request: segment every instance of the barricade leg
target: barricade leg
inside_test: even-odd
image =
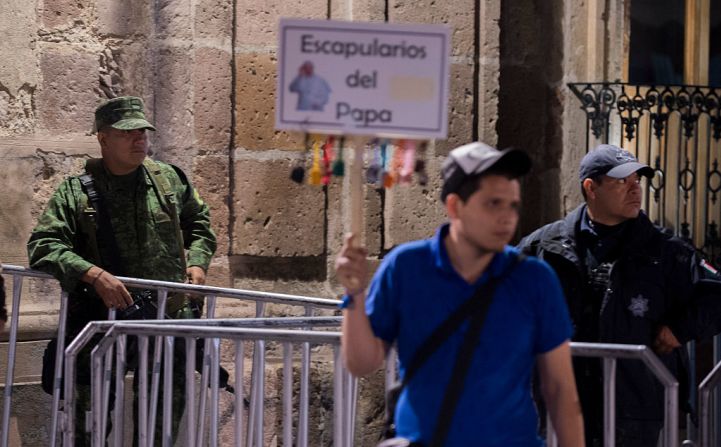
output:
[[[210,366],[210,359],[211,343],[208,338],[203,341],[203,363],[201,375],[200,394],[198,408],[198,418],[197,445],[204,446],[205,424],[207,401],[207,391],[209,382]],[[211,319],[215,317],[216,300],[216,296],[207,296],[208,308],[206,314],[206,319]]]
[[[210,446],[215,447],[218,445],[219,419],[219,367],[220,359],[219,348],[220,340],[216,338],[211,340],[212,351],[211,349],[211,367],[210,372],[211,392],[210,435]]]
[[[134,382],[138,383],[137,388],[138,403],[136,406],[137,417],[135,422],[138,433],[138,443],[139,447],[148,447],[148,379],[148,351],[149,341],[147,336],[138,336],[138,369],[135,373]]]
[[[343,445],[344,433],[344,423],[345,403],[343,399],[343,391],[344,373],[341,356],[340,347],[336,346],[334,349],[334,361],[333,384],[334,414],[333,435],[333,445]]]
[[[291,343],[283,343],[283,377],[282,400],[282,405],[283,417],[282,422],[283,438],[283,445],[292,445],[292,392],[293,394],[292,383],[293,374],[292,365],[292,356],[293,348]]]
[[[186,390],[185,388],[187,420],[186,434],[186,438],[185,442],[187,446],[192,446],[196,436],[196,430],[197,422],[195,402],[195,377],[196,355],[196,350],[197,342],[195,338],[189,337],[185,337],[185,343],[186,361],[185,380]]]
[[[604,389],[604,443],[605,447],[615,447],[615,409],[616,405],[615,401],[616,383],[616,367],[617,363],[616,359],[610,358],[603,358]]]
[[[116,353],[115,391],[114,426],[114,446],[124,446],[124,435],[125,391],[126,355],[126,347],[127,335],[119,335],[116,342],[117,346]],[[112,356],[112,350],[107,354]]]
[[[244,388],[243,383],[244,369],[244,346],[242,340],[236,340],[235,343],[235,447],[241,447],[242,443],[244,407]],[[291,444],[284,444],[285,445],[293,445]]]

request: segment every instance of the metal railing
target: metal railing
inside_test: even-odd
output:
[[[243,445],[243,341],[279,342],[283,345],[282,426],[283,445],[308,445],[308,420],[302,416],[308,413],[309,397],[309,372],[310,358],[303,358],[300,370],[300,389],[297,436],[294,441],[292,434],[292,344],[299,343],[303,345],[327,345],[333,347],[333,400],[334,404],[333,445],[352,445],[356,383],[342,366],[340,358],[340,334],[336,332],[279,329],[291,327],[338,327],[340,317],[313,317],[315,318],[230,320],[181,320],[162,322],[148,321],[94,322],[87,326],[66,350],[65,396],[74,396],[74,382],[77,354],[92,338],[94,334],[107,331],[105,336],[92,353],[92,422],[93,445],[102,445],[106,426],[104,418],[107,414],[109,382],[113,376],[106,371],[106,356],[113,356],[111,346],[118,345],[115,375],[115,394],[120,397],[124,391],[125,364],[120,360],[125,357],[126,336],[138,336],[139,358],[139,418],[138,422],[140,446],[153,446],[152,422],[144,423],[153,413],[153,397],[147,394],[148,352],[148,337],[164,337],[165,352],[163,377],[164,397],[162,446],[173,445],[170,427],[172,382],[172,346],[177,338],[183,338],[186,351],[185,394],[188,423],[184,445],[204,445],[200,431],[195,429],[203,418],[203,413],[195,411],[194,351],[196,338],[233,340],[235,344],[235,398],[234,445]],[[245,440],[247,446],[263,446],[263,419],[264,385],[261,385],[250,393],[250,412],[247,423],[248,435]],[[218,445],[218,415],[217,350],[212,350],[211,361],[210,445]],[[67,399],[64,429],[64,445],[74,445],[74,398]],[[115,399],[114,426],[120,427],[124,412],[123,399]],[[152,389],[157,389],[160,369],[157,365],[153,367]],[[114,430],[114,445],[122,445],[123,438],[122,430]],[[252,356],[263,360],[255,371],[262,378],[265,367],[263,354]]]
[[[117,277],[128,287],[155,290],[158,296],[158,318],[162,319],[165,314],[165,305],[168,293],[185,293],[204,298],[207,304],[206,318],[214,318],[216,299],[220,298],[251,301],[256,303],[256,317],[264,316],[266,303],[272,303],[304,307],[306,316],[312,316],[316,309],[337,309],[339,300],[311,297],[209,286],[203,286],[162,281],[146,280],[133,278]],[[20,305],[24,278],[54,279],[49,275],[19,266],[4,265],[2,273],[13,278],[13,297],[9,331],[7,373],[5,383],[2,422],[2,431],[0,435],[0,447],[7,447],[9,440],[10,414],[12,399]],[[63,365],[63,343],[58,343],[57,347],[53,386],[54,393],[51,410],[52,418],[51,422],[50,445],[56,445],[59,426],[60,395]],[[61,291],[57,338],[61,341],[65,339],[66,330],[68,294]],[[206,339],[206,353],[214,348]],[[309,351],[304,348],[302,354],[306,359],[309,355]],[[253,381],[262,380],[253,372]],[[108,320],[114,319],[114,312],[110,311]],[[157,357],[161,350],[156,348],[155,352]],[[262,347],[264,341],[257,341]],[[157,364],[160,358],[155,358]]]
[[[618,359],[635,359],[643,362],[660,382],[664,387],[664,413],[663,446],[668,447],[678,447],[678,382],[673,375],[650,349],[644,345],[631,345],[588,343],[572,342],[571,347],[572,355],[582,357],[598,357],[602,359],[603,368],[604,424],[604,447],[615,447],[615,429],[616,368]],[[554,431],[548,418],[547,441],[549,447],[557,447],[557,440]]]
[[[698,392],[699,410],[699,447],[713,447],[713,440],[719,436],[718,430],[719,426],[714,426],[713,422],[719,419],[714,417],[712,410],[713,409],[711,392],[721,384],[721,363],[718,363],[702,382],[699,386]]]
[[[678,443],[678,383],[672,374],[651,350],[643,345],[600,344],[596,343],[585,343],[571,342],[572,356],[589,357],[599,357],[603,359],[604,383],[604,447],[615,447],[615,399],[616,367],[617,359],[637,359],[643,362],[665,387],[664,442],[664,447],[676,447]],[[389,353],[386,360],[386,391],[397,383],[396,370],[397,353],[393,348]],[[557,439],[550,422],[550,418],[547,414],[547,447],[558,447]]]

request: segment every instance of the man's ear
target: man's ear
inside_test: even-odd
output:
[[[459,195],[454,193],[451,193],[447,195],[445,202],[446,211],[449,219],[454,219],[458,217],[458,208],[462,201]]]
[[[98,131],[96,135],[98,141],[101,147],[104,147],[105,143],[105,140],[106,136],[104,132]]]
[[[585,192],[588,199],[595,199],[595,192],[596,186],[593,180],[589,178],[585,178],[582,183],[582,187]]]

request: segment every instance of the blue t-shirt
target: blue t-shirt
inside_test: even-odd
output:
[[[541,260],[529,257],[517,266],[497,289],[482,330],[481,338],[474,355],[446,442],[447,446],[471,446],[536,447],[544,444],[537,434],[538,417],[531,395],[531,377],[536,355],[550,351],[572,337],[572,326],[559,281],[549,266]],[[390,344],[397,343],[401,377],[416,351],[437,327],[459,306],[473,294],[478,285],[503,272],[517,250],[509,246],[494,256],[486,271],[475,284],[469,284],[452,268],[443,240],[448,233],[448,224],[441,226],[434,238],[401,245],[386,256],[371,283],[365,307],[375,335]],[[402,393],[396,408],[396,424],[398,436],[428,442],[433,434],[442,400],[467,326],[467,321],[422,366]]]

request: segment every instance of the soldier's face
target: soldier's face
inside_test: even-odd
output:
[[[113,174],[120,175],[131,173],[141,165],[147,155],[149,147],[147,129],[121,130],[109,128],[98,133],[98,139],[100,143],[103,159],[106,166]]]

